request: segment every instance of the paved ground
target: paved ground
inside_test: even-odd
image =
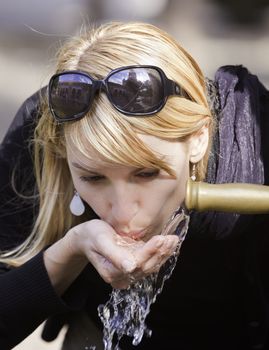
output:
[[[41,340],[40,335],[40,334],[42,330],[42,324],[38,329],[21,343],[12,349],[15,350],[59,350],[61,349],[61,345],[65,332],[65,330],[63,330],[55,341],[48,343],[44,341]]]

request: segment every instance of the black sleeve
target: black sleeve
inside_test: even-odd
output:
[[[58,297],[54,291],[46,271],[41,252],[38,255],[25,264],[18,268],[10,269],[4,264],[0,264],[0,350],[9,349],[25,338],[41,323],[51,316],[56,319],[61,314],[62,323],[52,327],[47,338],[55,337],[64,323],[69,312],[83,308],[89,295],[90,283],[89,266],[85,269],[70,287],[62,298]],[[40,92],[38,92],[26,100],[17,113],[0,147],[0,251],[11,249],[24,241],[31,231],[37,213],[38,203],[35,196],[35,180],[33,169],[31,142],[39,113]],[[11,182],[15,183],[15,188]]]
[[[2,252],[15,247],[24,241],[31,231],[38,203],[33,196],[35,192],[35,180],[33,170],[31,143],[36,122],[39,116],[39,110],[40,92],[38,92],[25,101],[17,113],[6,134],[0,147],[0,248]],[[13,346],[33,331],[52,311],[57,312],[64,303],[55,294],[48,277],[43,262],[41,252],[37,257],[21,267],[10,271],[9,267],[1,263],[0,270],[0,349],[7,349]]]
[[[50,282],[43,260],[42,252],[35,257],[20,267],[12,270],[7,273],[0,276],[0,346],[1,350],[5,350],[10,349],[20,342],[27,336],[47,318],[51,315],[60,314],[58,313],[66,312],[69,308],[62,299],[57,296]]]
[[[0,147],[0,251],[8,250],[18,245],[24,241],[31,231],[38,202],[32,198],[35,191],[35,180],[33,172],[33,168],[31,148],[31,142],[37,118],[38,118],[39,92],[24,102],[15,117]]]
[[[10,349],[20,342],[37,328],[43,322],[49,318],[49,327],[46,327],[42,338],[49,340],[53,340],[57,335],[63,325],[68,322],[68,318],[72,313],[83,308],[86,304],[92,280],[90,272],[90,266],[87,266],[65,293],[62,298],[57,295],[51,284],[43,259],[43,252],[40,253],[23,265],[4,274],[0,275],[0,350],[6,350]]]

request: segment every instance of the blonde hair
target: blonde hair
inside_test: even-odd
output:
[[[160,29],[150,24],[136,22],[126,23],[113,22],[87,30],[67,41],[58,54],[57,72],[68,70],[79,70],[87,72],[95,78],[103,78],[113,69],[118,67],[138,64],[155,65],[163,69],[167,76],[175,81],[186,91],[188,98],[178,96],[169,98],[164,108],[154,116],[148,117],[127,117],[116,111],[103,93],[96,97],[92,107],[88,114],[80,120],[59,125],[54,121],[50,114],[47,101],[43,100],[42,115],[35,131],[35,167],[37,183],[39,191],[40,210],[31,234],[23,244],[9,253],[2,255],[2,260],[13,265],[18,265],[29,259],[47,245],[60,239],[72,227],[86,218],[75,219],[68,209],[74,191],[66,158],[66,139],[71,142],[80,152],[86,156],[89,148],[93,148],[104,161],[111,163],[126,164],[141,167],[153,167],[160,168],[172,173],[168,165],[159,157],[141,143],[141,139],[137,137],[137,133],[144,133],[171,140],[186,140],[189,136],[199,132],[203,126],[207,126],[212,134],[213,122],[207,102],[204,76],[196,62],[173,38]],[[208,157],[208,151],[206,155],[197,165],[197,178],[201,180],[205,174]]]

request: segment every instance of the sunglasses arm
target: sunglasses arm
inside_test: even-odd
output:
[[[168,94],[166,95],[173,95],[184,96],[183,89],[174,81],[169,79],[167,82],[167,90]]]

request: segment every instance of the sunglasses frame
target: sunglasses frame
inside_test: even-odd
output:
[[[152,65],[131,65],[117,68],[113,70],[103,79],[99,80],[94,78],[90,75],[84,71],[76,70],[65,71],[58,73],[54,74],[51,78],[48,85],[48,95],[49,107],[52,114],[58,123],[78,120],[82,118],[87,114],[91,107],[94,99],[97,92],[105,92],[107,97],[112,105],[117,110],[121,113],[128,116],[149,116],[158,113],[165,105],[169,96],[177,95],[178,96],[185,96],[186,94],[180,86],[174,81],[168,78],[162,69],[156,66]],[[162,80],[163,92],[163,101],[161,101],[159,106],[155,110],[148,112],[131,112],[125,111],[115,105],[111,97],[107,83],[110,77],[116,73],[126,70],[135,69],[133,68],[153,69],[157,71],[160,75]],[[92,81],[92,86],[93,92],[89,100],[87,109],[70,117],[58,117],[52,106],[52,101],[51,92],[53,84],[55,79],[59,77],[68,74],[74,74],[81,75],[86,77]]]

